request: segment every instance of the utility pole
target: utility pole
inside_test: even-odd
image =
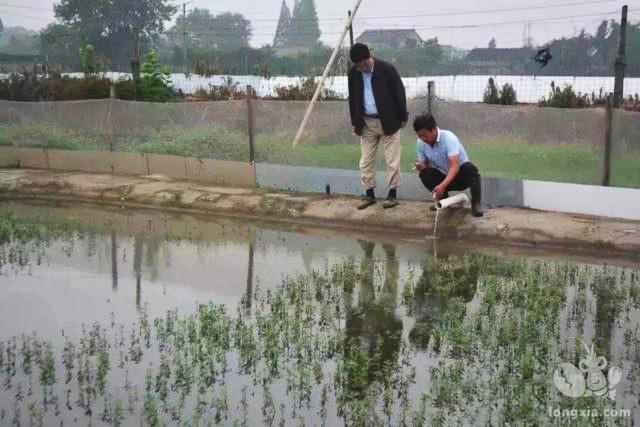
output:
[[[349,27],[350,43],[350,47],[352,47],[354,43],[353,30],[353,22],[351,19],[352,13],[350,9],[348,12],[348,17],[351,23]]]
[[[619,108],[623,102],[624,94],[624,83],[626,63],[626,43],[627,23],[628,7],[626,4],[622,9],[622,15],[620,29],[620,37],[617,57],[615,63],[615,74],[614,97],[614,108]]]
[[[187,53],[187,28],[186,11],[186,7],[187,3],[183,3],[183,47],[184,55],[183,64],[185,75],[187,72],[187,62],[188,58]]]

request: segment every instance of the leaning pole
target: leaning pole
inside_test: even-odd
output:
[[[322,76],[318,84],[312,99],[309,104],[303,119],[293,142],[293,147],[296,147],[299,143],[311,114],[324,85],[324,83],[334,63],[338,53],[342,46],[351,26],[353,21],[362,2],[362,0],[357,0],[352,13],[347,20],[345,27],[340,39],[333,52],[325,68]]]

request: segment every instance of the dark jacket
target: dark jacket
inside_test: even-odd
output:
[[[405,88],[399,74],[393,65],[380,59],[375,59],[372,81],[375,101],[385,135],[391,135],[397,132],[401,127],[402,123],[408,121],[408,115]],[[364,115],[364,83],[362,73],[352,67],[348,75],[349,103],[352,126],[356,128],[356,134],[362,135],[362,131],[365,126]]]

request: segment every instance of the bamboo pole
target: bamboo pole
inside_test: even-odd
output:
[[[311,114],[323,87],[324,83],[337,56],[352,25],[353,21],[362,2],[362,0],[357,0],[352,12],[351,16],[347,19],[347,23],[340,39],[331,56],[329,61],[325,68],[322,76],[318,84],[313,97],[307,109],[304,117],[293,142],[293,147],[297,146],[301,138]]]

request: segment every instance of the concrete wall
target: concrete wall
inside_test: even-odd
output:
[[[247,163],[151,154],[64,151],[33,148],[0,147],[0,167],[15,167],[62,170],[141,176],[153,174],[164,175],[175,179],[199,182],[206,184],[253,188],[257,186],[297,192],[324,193],[328,184],[332,193],[357,195],[361,194],[359,171],[354,170],[328,169],[267,164],[251,165]],[[488,207],[515,207],[636,220],[640,220],[640,189],[618,188],[534,181],[524,181],[483,177],[483,202]],[[431,197],[415,174],[403,174],[399,194],[401,198],[412,200],[429,200]],[[385,197],[385,186],[384,173],[377,173],[378,197]]]
[[[604,187],[583,185],[556,183],[535,181],[523,181],[524,197],[523,206],[548,211],[593,215],[636,220],[640,220],[640,190],[636,189]]]
[[[0,167],[6,168],[11,167],[15,167],[19,165],[18,155],[17,154],[14,147],[8,146],[0,146]]]
[[[636,220],[640,220],[640,189],[617,188],[534,181],[526,181],[487,177],[483,177],[483,202],[488,208],[503,207],[528,208],[542,210]],[[265,164],[256,164],[258,186],[290,191],[313,192],[324,192],[327,184],[331,187],[332,193],[358,195],[362,193],[358,170],[327,169]],[[403,174],[399,195],[402,199],[415,200],[430,200],[431,196],[423,187],[418,177],[414,174]],[[384,173],[377,173],[377,197],[385,197],[385,188]]]
[[[251,188],[256,187],[256,179],[254,167],[249,163],[203,159],[188,158],[176,156],[115,152],[104,152],[53,150],[34,148],[0,147],[0,167],[19,167],[35,169],[48,169],[64,171],[76,171],[92,173],[111,173],[119,175],[145,176],[150,175],[162,175],[179,180],[187,180],[209,184]]]

